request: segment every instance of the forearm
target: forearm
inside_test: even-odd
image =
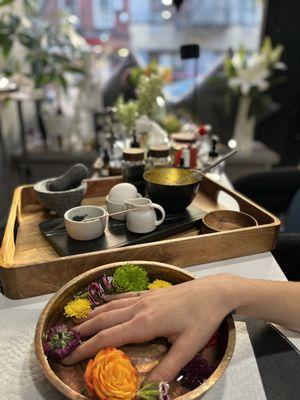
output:
[[[279,324],[293,330],[300,331],[300,282],[288,282],[272,281],[248,279],[239,277],[232,275],[223,275],[225,296],[229,302],[229,306],[232,310],[236,310],[236,313],[243,316],[256,318]]]

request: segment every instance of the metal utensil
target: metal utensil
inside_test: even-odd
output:
[[[222,162],[234,155],[238,150],[239,149],[235,148],[223,156],[218,159],[214,162],[201,170],[195,170],[191,175],[183,177],[179,182],[178,180],[178,184],[182,184],[186,183],[187,180],[190,181],[192,177],[193,178],[198,178],[196,179],[200,180],[204,174],[218,165]]]
[[[140,208],[133,208],[131,209],[125,210],[117,212],[111,214],[107,214],[100,216],[88,218],[86,218],[79,222],[89,222],[99,220],[103,218],[106,218],[122,214],[127,213],[129,212],[138,210]]]
[[[133,208],[131,209],[122,211],[110,214],[106,214],[106,215],[89,218],[84,219],[81,221],[76,221],[79,222],[88,222],[102,219],[103,218],[107,218],[111,216],[117,215],[137,210],[137,208]],[[55,236],[65,231],[65,222],[63,221],[60,223],[45,235],[48,237]]]

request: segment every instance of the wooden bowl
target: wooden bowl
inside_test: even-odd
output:
[[[97,279],[104,273],[109,274],[113,274],[114,270],[125,263],[119,262],[98,267],[82,274],[72,280],[61,288],[52,298],[48,303],[42,312],[37,325],[35,336],[35,349],[38,361],[47,379],[61,392],[69,399],[78,400],[88,400],[88,398],[81,393],[84,388],[84,373],[87,362],[86,360],[71,367],[67,367],[55,362],[49,361],[45,355],[43,349],[43,340],[46,330],[57,323],[61,323],[63,310],[67,302],[73,298],[74,294],[87,287],[88,284]],[[205,392],[215,384],[227,368],[231,359],[234,350],[235,342],[235,329],[232,317],[228,316],[222,323],[220,327],[218,343],[213,353],[217,367],[211,376],[201,385],[193,391],[181,393],[172,397],[173,399],[182,400],[192,400],[197,398]],[[166,264],[154,262],[142,261],[130,261],[147,269],[150,279],[160,278],[176,284],[195,279],[194,276],[179,268]],[[144,345],[138,345],[143,349]]]
[[[183,212],[192,202],[196,195],[199,188],[199,179],[192,175],[194,170],[175,168],[170,168],[163,167],[159,168],[154,168],[144,173],[144,177],[148,194],[152,201],[161,205],[167,213],[176,213]],[[187,179],[187,183],[182,184],[183,179]]]
[[[254,226],[258,225],[257,221],[251,216],[245,213],[236,211],[228,210],[216,210],[205,214],[202,219],[202,224],[201,229],[202,233],[209,233],[226,231],[231,230],[240,229]]]

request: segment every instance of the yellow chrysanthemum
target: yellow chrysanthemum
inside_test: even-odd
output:
[[[87,317],[87,316],[91,310],[91,304],[89,300],[87,299],[82,298],[78,298],[69,302],[64,308],[64,315],[68,318],[74,318],[81,319]]]
[[[164,288],[171,286],[173,285],[170,282],[162,280],[157,279],[148,285],[148,289],[152,290]]]

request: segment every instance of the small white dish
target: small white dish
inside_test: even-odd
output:
[[[64,215],[64,219],[67,232],[69,236],[73,239],[81,241],[86,241],[95,239],[99,237],[104,233],[107,221],[107,212],[104,208],[96,206],[89,205],[85,206],[80,206],[73,208],[69,209]],[[74,221],[73,218],[77,216],[88,218],[92,218],[104,216],[106,217],[97,220],[84,222],[84,220],[80,221]]]
[[[110,201],[109,196],[108,194],[106,197],[106,204],[108,213],[110,214],[122,211],[125,211],[127,208],[125,204],[123,203],[119,203]],[[112,219],[123,221],[126,219],[126,213],[125,213],[112,217]]]

